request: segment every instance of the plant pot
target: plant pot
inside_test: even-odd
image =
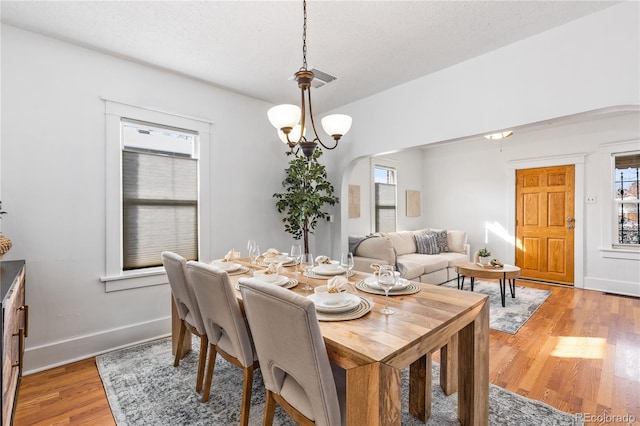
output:
[[[479,256],[479,260],[480,264],[484,265],[488,265],[490,260],[489,257],[485,257]]]

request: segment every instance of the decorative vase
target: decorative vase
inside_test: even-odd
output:
[[[12,246],[12,244],[11,240],[6,237],[2,234],[0,234],[0,258],[1,260],[4,255],[4,254],[8,252]]]

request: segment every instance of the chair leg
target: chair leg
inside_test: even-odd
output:
[[[177,349],[175,355],[174,363],[174,367],[178,367],[180,358],[181,352],[181,350],[183,343],[186,331],[186,326],[184,322],[185,321],[181,321],[180,329],[179,331]]]
[[[209,352],[209,358],[207,367],[206,376],[204,383],[204,387],[202,397],[202,402],[206,402],[209,400],[212,381],[217,353],[216,349],[214,345],[210,345]]]
[[[266,398],[264,414],[263,419],[263,426],[272,426],[274,417],[275,409],[275,405],[276,403],[273,397],[273,393],[269,390],[266,390]]]
[[[250,406],[251,402],[252,387],[253,381],[253,365],[252,365],[244,369],[244,381],[240,423],[241,426],[248,426]]]
[[[200,335],[200,349],[198,365],[196,383],[196,391],[199,392],[202,390],[202,386],[206,361],[207,352],[208,344],[208,338],[206,334]]]

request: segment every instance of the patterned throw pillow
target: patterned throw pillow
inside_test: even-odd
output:
[[[438,248],[441,253],[445,252],[449,252],[449,249],[447,239],[447,232],[448,231],[445,230],[436,232],[435,233]]]
[[[429,232],[413,236],[416,242],[417,253],[422,254],[439,254],[439,251],[436,237],[436,233],[432,232]]]

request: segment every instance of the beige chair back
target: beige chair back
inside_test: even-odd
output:
[[[322,426],[335,426],[341,424],[341,412],[334,379],[313,303],[308,299],[289,290],[251,278],[240,278],[239,284],[247,317],[251,330],[266,388],[283,399],[309,419]]]
[[[206,333],[201,314],[192,286],[187,275],[187,263],[186,259],[173,252],[166,251],[161,254],[162,259],[167,275],[178,314],[181,320],[185,321],[197,329],[202,336]]]
[[[205,327],[210,343],[237,359],[245,367],[252,366],[254,362],[254,354],[250,332],[247,324],[242,314],[237,298],[237,294],[232,286],[227,273],[220,269],[201,262],[190,261],[186,264],[188,272],[203,319]]]

